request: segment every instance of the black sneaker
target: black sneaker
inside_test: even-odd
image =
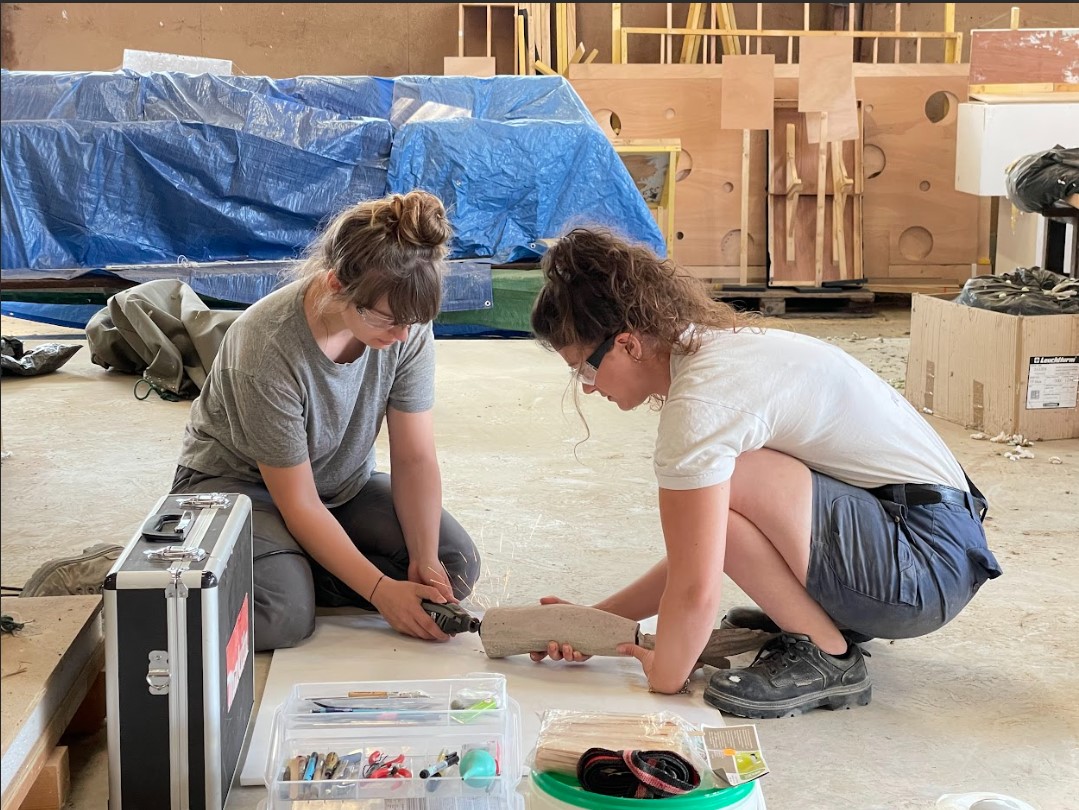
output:
[[[771,633],[779,633],[784,632],[764,612],[757,608],[735,607],[728,611],[723,617],[720,624],[720,628],[742,628],[758,630]],[[840,632],[853,644],[859,644],[871,641],[874,637],[850,630],[840,628]]]
[[[704,694],[705,702],[723,712],[746,718],[763,719],[794,716],[819,707],[836,709],[868,704],[871,700],[872,688],[861,650],[853,643],[845,656],[837,657],[823,652],[804,635],[783,633],[763,646],[751,665],[747,668],[716,671],[712,676]]]

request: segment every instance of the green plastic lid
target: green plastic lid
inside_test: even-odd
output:
[[[698,789],[682,795],[657,800],[651,799],[638,799],[610,796],[586,791],[581,788],[575,777],[558,773],[533,771],[531,775],[533,789],[538,789],[552,798],[567,804],[588,810],[611,810],[616,807],[622,810],[639,810],[643,805],[670,810],[710,810],[732,806],[749,796],[755,787],[754,782],[749,782],[738,786],[722,788]]]

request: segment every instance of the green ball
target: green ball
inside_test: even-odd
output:
[[[468,750],[462,757],[459,766],[463,783],[469,787],[480,789],[488,788],[497,774],[497,765],[493,756],[485,750],[479,749]]]

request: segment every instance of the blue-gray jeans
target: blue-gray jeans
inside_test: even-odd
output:
[[[838,626],[878,638],[906,638],[926,635],[950,621],[967,605],[985,581],[1003,573],[987,545],[982,523],[986,502],[972,485],[973,494],[942,487],[927,488],[916,485],[896,485],[869,491],[813,471],[813,528],[806,588]]]

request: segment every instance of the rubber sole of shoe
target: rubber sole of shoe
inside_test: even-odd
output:
[[[779,702],[762,702],[741,700],[715,692],[710,687],[706,688],[704,695],[705,702],[725,713],[752,719],[775,719],[800,715],[817,708],[826,708],[834,710],[867,705],[871,702],[872,692],[871,682],[850,687],[837,687],[821,693]]]
[[[44,564],[36,571],[31,576],[22,587],[20,597],[32,597],[35,591],[45,580],[59,569],[70,564],[87,561],[122,551],[124,547],[111,544],[98,544],[85,549],[82,554],[70,557],[53,560]]]

